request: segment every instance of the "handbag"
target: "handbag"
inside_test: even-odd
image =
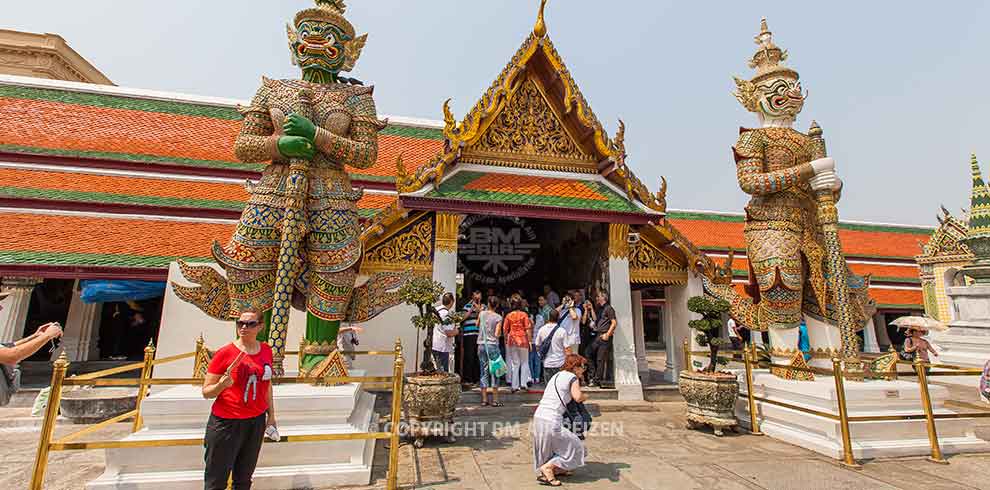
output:
[[[584,403],[572,400],[564,404],[555,380],[554,381],[554,388],[562,405],[566,406],[563,416],[564,427],[568,429],[576,435],[581,440],[585,440],[585,433],[590,430],[592,422],[592,417],[585,407]],[[572,383],[577,381],[576,377]]]
[[[980,395],[985,401],[990,402],[990,361],[988,361],[983,368],[983,372],[980,378]]]

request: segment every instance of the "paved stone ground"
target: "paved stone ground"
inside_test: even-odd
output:
[[[990,455],[950,457],[951,464],[943,467],[918,458],[868,461],[860,471],[845,469],[829,458],[768,438],[733,433],[719,439],[710,433],[685,430],[683,402],[623,405],[603,401],[592,409],[600,413],[595,422],[620,430],[590,436],[588,464],[565,481],[565,488],[642,490],[673,489],[916,489],[936,490],[989,488]],[[519,424],[517,429],[462,438],[452,445],[433,440],[418,451],[405,442],[400,448],[400,482],[406,489],[437,490],[516,490],[541,487],[535,482],[528,426],[533,407],[477,408],[461,408],[460,419],[486,423]],[[5,442],[0,463],[0,488],[13,490],[26,487],[38,438],[38,428],[29,426],[0,428],[0,437]],[[103,472],[103,451],[52,453],[45,488],[50,490],[79,489]],[[373,486],[360,488],[384,488],[387,451],[381,443],[377,449]],[[122,423],[98,436],[113,438],[127,434],[128,426]],[[14,412],[0,412],[0,418],[14,416]],[[73,429],[69,426],[57,429],[60,434]]]

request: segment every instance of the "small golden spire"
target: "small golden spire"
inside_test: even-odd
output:
[[[533,32],[539,38],[545,37],[547,33],[546,26],[544,19],[544,14],[545,6],[548,0],[541,0],[538,16]]]

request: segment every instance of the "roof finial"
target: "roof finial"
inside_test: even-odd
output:
[[[544,14],[545,6],[548,0],[541,0],[540,6],[536,23],[533,31],[537,38],[541,38],[545,36],[547,32],[545,23],[544,18]]]

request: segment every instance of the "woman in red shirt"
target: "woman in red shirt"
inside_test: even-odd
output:
[[[276,426],[271,383],[272,375],[272,351],[270,346],[257,340],[262,318],[258,310],[248,309],[241,313],[236,323],[238,339],[215,352],[208,367],[202,390],[205,399],[215,398],[205,433],[205,490],[225,490],[232,472],[233,490],[249,490],[267,426]]]
[[[512,311],[505,316],[503,323],[506,339],[506,361],[509,371],[509,379],[513,393],[529,383],[531,376],[529,365],[529,347],[532,341],[533,324],[523,307],[521,298],[513,298],[511,303]]]

